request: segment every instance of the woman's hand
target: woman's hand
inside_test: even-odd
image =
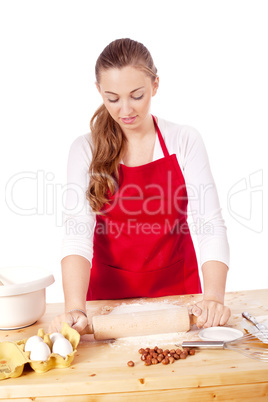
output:
[[[82,335],[86,333],[86,328],[88,325],[88,320],[86,316],[85,318],[85,315],[79,311],[74,311],[70,313],[65,313],[54,318],[54,319],[49,326],[48,332],[51,333],[55,332],[59,332],[61,331],[63,322],[66,322],[69,326],[73,328],[77,331]]]
[[[192,309],[192,313],[198,318],[196,324],[198,328],[202,327],[206,328],[214,326],[221,326],[226,324],[230,317],[231,313],[229,308],[223,304],[216,301],[210,300],[203,300],[195,304]]]

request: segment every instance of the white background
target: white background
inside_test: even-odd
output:
[[[63,301],[60,270],[61,220],[62,199],[66,181],[66,164],[70,145],[77,136],[88,132],[90,118],[102,101],[95,88],[94,65],[99,54],[111,40],[128,36],[145,44],[153,56],[160,78],[160,89],[152,104],[152,113],[168,120],[193,126],[201,133],[207,148],[227,227],[231,252],[231,263],[226,291],[264,288],[268,286],[267,241],[267,148],[265,140],[268,133],[268,112],[267,2],[258,0],[196,0],[174,1],[136,0],[132,2],[123,1],[47,0],[0,1],[0,33],[1,41],[0,86],[1,108],[0,129],[1,247],[0,266],[28,265],[44,267],[55,275],[56,283],[47,289],[47,302]]]

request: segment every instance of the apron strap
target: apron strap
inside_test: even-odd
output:
[[[159,140],[163,153],[165,157],[169,157],[169,153],[167,149],[166,145],[164,141],[160,130],[156,121],[155,117],[152,115],[153,120],[155,125],[155,129],[156,128]]]

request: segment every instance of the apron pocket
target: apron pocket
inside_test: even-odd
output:
[[[168,266],[157,270],[145,272],[135,272],[123,270],[113,266],[102,264],[98,264],[98,268],[91,271],[90,286],[88,296],[88,300],[107,299],[136,298],[134,297],[156,297],[185,294],[184,279],[184,260],[182,259]]]

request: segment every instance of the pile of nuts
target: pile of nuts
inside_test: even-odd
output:
[[[170,349],[172,350],[167,349],[163,350],[156,345],[154,349],[148,348],[142,348],[138,350],[141,355],[141,359],[147,367],[151,365],[161,363],[165,365],[174,363],[176,359],[177,360],[182,359],[186,359],[188,355],[195,355],[195,349],[186,348],[182,349]],[[133,361],[130,361],[127,363],[129,367],[133,367],[135,365]]]

